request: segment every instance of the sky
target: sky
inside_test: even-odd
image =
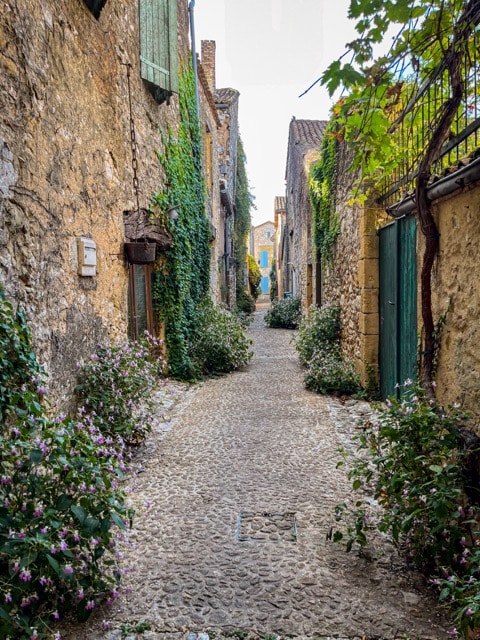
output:
[[[274,197],[285,195],[285,173],[289,125],[293,116],[298,119],[327,120],[332,103],[326,90],[317,85],[303,97],[299,97],[323,72],[328,65],[344,53],[346,43],[355,38],[354,22],[347,18],[349,0],[196,0],[194,10],[196,50],[200,56],[202,40],[214,40],[216,44],[216,88],[234,88],[240,92],[239,107],[239,127],[247,159],[247,172],[251,192],[255,198],[256,210],[252,210],[252,224],[257,225],[274,218]]]

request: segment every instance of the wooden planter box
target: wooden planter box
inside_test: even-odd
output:
[[[129,263],[136,264],[149,264],[154,262],[156,258],[156,243],[150,242],[127,242],[123,244],[126,257]]]

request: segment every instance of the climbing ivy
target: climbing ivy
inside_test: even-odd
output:
[[[260,292],[260,288],[261,274],[260,269],[253,255],[247,254],[248,275],[249,285],[251,295],[256,299]]]
[[[237,300],[245,292],[244,273],[247,255],[247,241],[251,226],[251,218],[250,211],[254,206],[254,196],[250,193],[246,168],[246,157],[242,142],[240,137],[238,137],[237,146],[237,162],[236,183],[235,206],[234,235],[234,253],[236,260],[236,292]]]
[[[322,142],[320,160],[312,166],[309,181],[309,192],[313,215],[314,239],[315,248],[320,255],[323,267],[332,261],[334,244],[340,232],[339,222],[335,207],[336,173],[336,150],[337,144],[335,136],[327,129]]]
[[[182,66],[179,76],[179,98],[181,122],[176,136],[171,128],[163,137],[164,151],[157,154],[165,173],[165,188],[153,196],[152,202],[154,210],[163,216],[170,229],[173,239],[172,247],[166,252],[166,262],[155,272],[153,286],[153,303],[158,319],[165,323],[166,342],[170,375],[189,380],[193,375],[193,366],[188,353],[188,340],[194,328],[199,305],[209,290],[210,234],[209,225],[205,210],[205,190],[201,159],[201,137],[196,108],[194,77],[191,66]],[[172,205],[178,210],[178,219],[169,221],[165,214]]]

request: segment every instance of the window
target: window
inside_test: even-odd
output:
[[[267,268],[269,259],[268,253],[269,252],[264,250],[260,252],[260,267],[263,268]]]
[[[129,293],[128,297],[129,307],[129,336],[133,339],[137,339],[143,335],[145,331],[153,334],[153,317],[151,293],[151,265],[129,264]]]
[[[177,42],[177,0],[139,0],[140,51],[141,75],[155,99],[160,103],[168,99],[173,92],[178,93],[178,65]]]
[[[106,3],[106,0],[84,0],[87,6],[93,14],[96,19],[98,20],[101,11],[103,7]]]

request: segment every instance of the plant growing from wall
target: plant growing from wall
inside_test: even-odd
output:
[[[209,289],[210,232],[205,210],[205,191],[201,159],[201,136],[197,117],[193,73],[190,65],[181,69],[179,80],[179,96],[181,121],[176,136],[171,129],[164,137],[164,151],[157,154],[165,173],[165,188],[153,196],[153,208],[164,214],[173,205],[177,205],[178,219],[169,222],[173,238],[172,247],[167,251],[165,264],[155,272],[153,287],[154,308],[159,320],[165,322],[167,351],[170,374],[175,377],[189,380],[194,374],[194,368],[188,354],[188,340],[195,326],[197,309]]]
[[[234,253],[236,261],[236,296],[238,300],[246,290],[246,286],[244,275],[246,267],[247,253],[247,241],[249,236],[251,225],[251,209],[255,207],[254,202],[254,198],[249,190],[248,179],[246,169],[246,157],[242,142],[240,137],[238,137],[237,144],[237,165],[236,180],[235,203],[234,234],[233,238],[234,244]]]
[[[320,153],[321,157],[319,161],[312,166],[309,179],[309,192],[313,218],[313,236],[315,249],[324,267],[332,261],[334,244],[340,232],[340,228],[337,214],[335,197],[336,189],[336,155],[337,141],[331,127],[327,127],[322,143]]]

